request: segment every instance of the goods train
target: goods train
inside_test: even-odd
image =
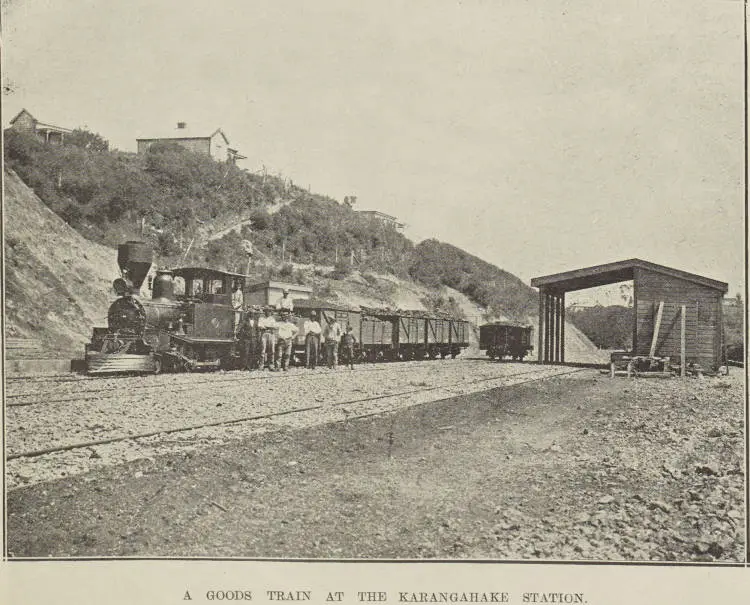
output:
[[[508,355],[514,360],[522,361],[527,354],[533,350],[532,341],[532,327],[500,322],[495,322],[480,326],[480,333],[479,346],[480,350],[486,350],[488,356],[492,359],[497,358],[501,360]]]
[[[85,350],[86,371],[90,374],[133,372],[192,371],[202,369],[233,369],[239,367],[240,357],[236,328],[245,313],[236,313],[232,306],[232,289],[238,284],[243,290],[248,284],[249,276],[206,268],[190,267],[157,271],[151,283],[152,295],[150,299],[139,294],[152,263],[152,251],[146,243],[131,241],[118,246],[118,265],[122,275],[112,283],[118,297],[109,307],[106,327],[95,327]],[[351,325],[357,340],[355,351],[358,361],[389,361],[456,356],[468,346],[469,324],[463,320],[447,317],[436,317],[420,312],[408,312],[377,309],[351,309],[322,302],[295,301],[296,307],[292,318],[301,330],[303,322],[315,311],[323,328],[334,316],[342,326]],[[294,342],[293,359],[298,363],[304,359],[304,334],[299,334]]]

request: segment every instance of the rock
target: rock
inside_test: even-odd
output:
[[[604,496],[598,500],[599,505],[600,504],[609,504],[615,501],[614,497],[610,495],[606,495],[608,496]]]
[[[656,500],[649,503],[649,508],[652,510],[659,509],[666,513],[671,512],[671,507],[667,504],[660,500]]]
[[[710,438],[715,438],[720,437],[724,434],[723,433],[720,429],[716,428],[713,428],[708,431],[707,436]]]
[[[696,466],[696,473],[706,475],[719,475],[720,471],[717,465],[709,463],[701,464]]]
[[[143,477],[144,473],[141,471],[136,471],[134,475],[135,478],[139,478]]]
[[[562,448],[558,445],[556,444],[554,444],[550,446],[549,451],[554,452],[558,452],[556,453],[562,452]]]

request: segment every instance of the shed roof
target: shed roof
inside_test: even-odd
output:
[[[728,283],[715,280],[695,274],[653,263],[636,258],[617,262],[599,265],[571,271],[533,278],[530,286],[568,292],[600,286],[634,279],[635,269],[641,268],[688,281],[726,293],[728,289]]]
[[[308,286],[277,281],[266,281],[262,282],[256,283],[248,285],[249,290],[253,291],[273,288],[274,289],[288,289],[291,291],[312,293],[313,289],[312,287]]]
[[[220,279],[226,276],[236,279],[248,280],[250,276],[242,274],[203,267],[181,267],[172,269],[172,272],[175,277],[180,277],[184,279]]]

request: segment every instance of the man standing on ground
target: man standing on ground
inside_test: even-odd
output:
[[[276,337],[275,332],[277,325],[275,318],[271,314],[272,308],[267,305],[264,309],[264,316],[258,320],[258,328],[261,333],[261,353],[262,369],[266,368],[271,369],[271,363],[273,363],[275,351]]]
[[[354,363],[355,355],[354,346],[356,342],[356,338],[354,335],[353,330],[351,325],[347,325],[345,334],[341,337],[342,357],[344,361],[352,371],[354,368]]]
[[[317,319],[317,313],[313,310],[310,314],[310,319],[305,321],[303,325],[303,329],[305,336],[306,368],[316,369],[320,349],[321,327]]]
[[[285,309],[281,309],[281,321],[277,324],[278,338],[276,345],[276,350],[275,367],[278,368],[279,358],[281,361],[281,367],[283,371],[287,371],[291,354],[294,344],[294,339],[299,330],[295,324],[290,319],[290,313]]]
[[[338,348],[342,333],[342,328],[334,316],[326,328],[325,337],[326,350],[328,363],[329,368],[337,368],[338,362]]]
[[[257,349],[256,351],[258,329],[256,325],[257,316],[257,312],[253,310],[249,310],[241,324],[238,335],[239,336],[242,367],[246,370],[251,370],[256,367]]]

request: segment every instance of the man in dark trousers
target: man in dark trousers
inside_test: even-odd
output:
[[[352,371],[354,367],[355,352],[354,347],[356,342],[356,338],[354,335],[353,330],[351,325],[347,325],[346,331],[341,338],[341,355],[344,362]]]
[[[321,327],[317,319],[317,313],[313,310],[310,314],[310,319],[305,321],[303,325],[303,331],[305,335],[306,367],[310,369],[315,369],[317,365],[320,349]]]
[[[241,323],[238,333],[241,357],[242,367],[248,371],[256,368],[259,350],[257,346],[258,345],[257,310],[250,309],[245,315],[245,317]]]

